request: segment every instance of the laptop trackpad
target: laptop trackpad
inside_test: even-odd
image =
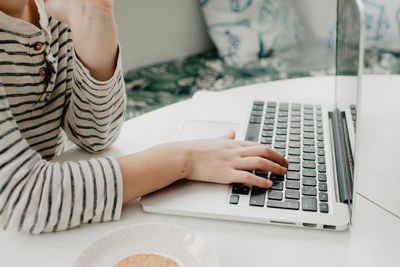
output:
[[[237,123],[219,122],[212,121],[192,120],[185,121],[178,134],[176,140],[186,140],[204,138],[215,138],[223,136],[230,130],[234,130],[237,134],[241,125]]]

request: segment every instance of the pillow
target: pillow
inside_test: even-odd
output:
[[[366,48],[373,49],[384,50],[394,52],[400,52],[400,1],[388,0],[364,0],[365,18],[365,26]]]
[[[306,38],[293,6],[293,0],[202,0],[200,4],[202,8],[205,20],[208,27],[210,36],[217,48],[220,56],[226,64],[233,65],[242,66],[267,54],[272,50],[284,50],[296,44]]]

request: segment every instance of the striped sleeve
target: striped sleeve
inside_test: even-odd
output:
[[[15,228],[21,231],[35,233],[50,232],[68,229],[83,223],[107,221],[119,219],[122,206],[122,179],[118,164],[114,158],[105,158],[74,162],[54,163],[43,160],[39,153],[31,149],[26,140],[22,137],[10,108],[4,88],[0,82],[0,224],[4,229]]]
[[[90,74],[89,70],[80,62],[75,53],[73,53],[72,67],[71,94],[63,123],[63,128],[71,140],[80,147],[92,153],[99,152],[106,150],[118,136],[121,127],[123,123],[126,104],[126,99],[125,84],[123,79],[120,48],[118,51],[118,57],[116,69],[114,75],[107,81],[101,82],[94,79]]]

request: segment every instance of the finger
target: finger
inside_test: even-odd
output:
[[[257,156],[265,158],[277,163],[281,165],[282,166],[287,167],[289,163],[280,153],[268,147],[263,145],[258,145],[260,146],[252,146],[243,148],[241,152],[241,156],[244,157],[248,157]]]
[[[262,178],[251,173],[246,171],[242,171],[238,170],[239,171],[234,171],[233,178],[233,182],[239,183],[243,183],[256,186],[263,188],[269,188],[273,185],[272,181],[268,179]]]
[[[234,168],[240,170],[256,170],[258,169],[272,172],[277,174],[282,175],[286,174],[287,169],[276,163],[264,158],[260,157],[244,157],[236,160],[235,160],[234,164]]]
[[[227,132],[229,133],[227,133],[223,136],[220,138],[227,139],[234,139],[236,134],[235,135],[235,131],[231,129]]]
[[[248,147],[260,145],[259,143],[250,141],[239,141],[241,142],[237,142],[243,147]]]

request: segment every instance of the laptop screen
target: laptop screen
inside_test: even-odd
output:
[[[333,127],[333,134],[335,141],[335,156],[338,182],[343,188],[339,189],[341,202],[348,203],[351,209],[353,191],[353,187],[355,148],[355,143],[357,115],[357,107],[361,82],[361,77],[363,70],[363,55],[364,51],[363,46],[363,17],[361,0],[337,0],[337,17],[336,60],[336,73],[335,96],[336,110],[331,113]]]

